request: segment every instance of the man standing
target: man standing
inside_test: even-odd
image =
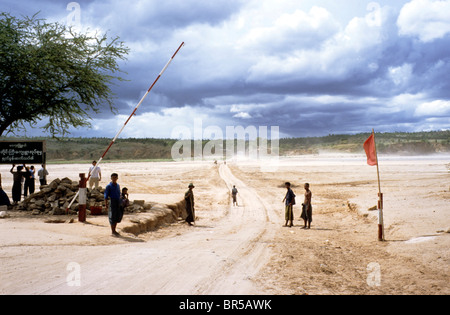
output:
[[[46,169],[44,164],[42,164],[41,167],[42,168],[38,170],[38,175],[41,187],[42,186],[47,185],[47,177],[49,174],[47,170]]]
[[[22,182],[24,175],[25,177],[25,172],[22,171],[25,166],[25,165],[21,166],[17,166],[17,170],[15,173],[13,170],[15,166],[15,164],[13,164],[11,169],[10,171],[12,175],[13,173],[13,182],[12,193],[13,205],[19,204],[17,203],[21,201],[22,187]]]
[[[120,235],[116,230],[117,223],[120,223],[123,217],[123,209],[121,206],[121,192],[119,184],[117,183],[118,179],[118,174],[114,173],[111,176],[111,182],[107,185],[104,193],[105,205],[108,210],[108,215],[112,233],[115,237]],[[107,199],[110,198],[110,200]]]
[[[98,189],[99,185],[99,181],[101,181],[101,171],[100,167],[96,167],[97,162],[93,160],[92,165],[89,170],[89,176],[88,174],[89,180],[89,189],[92,190],[92,187],[95,183],[95,189]]]
[[[306,228],[310,229],[310,227],[312,220],[312,204],[311,206],[312,193],[309,189],[310,186],[309,183],[305,183],[304,187],[305,189],[305,197],[304,201],[302,205],[302,212],[301,217],[304,221],[304,227],[302,228]],[[308,227],[307,225],[308,222]]]
[[[26,197],[28,196],[28,192],[31,194],[33,194],[35,190],[35,170],[34,166],[26,167],[25,165],[26,172],[24,184],[24,197]]]
[[[238,190],[236,188],[234,184],[233,187],[232,192],[233,206],[238,206],[237,199]]]
[[[290,182],[285,182],[285,187],[287,190],[285,197],[284,196],[283,202],[285,202],[285,218],[286,222],[284,226],[284,227],[288,227],[288,221],[290,221],[290,223],[289,227],[292,227],[294,218],[293,211],[293,205],[295,205],[295,195],[291,188],[290,189],[291,185]]]
[[[188,187],[189,189],[185,194],[185,204],[187,215],[186,221],[189,225],[193,226],[192,222],[195,222],[194,197],[193,190],[195,187],[191,182]]]

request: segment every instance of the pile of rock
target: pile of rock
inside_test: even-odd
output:
[[[79,189],[79,182],[68,178],[60,179],[59,178],[54,180],[49,184],[45,186],[41,186],[39,191],[32,194],[26,198],[15,207],[14,210],[19,210],[30,211],[35,215],[41,214],[56,215],[61,215],[66,214],[67,208]],[[99,186],[99,189],[87,190],[87,210],[91,207],[104,207],[104,189]],[[138,212],[150,209],[152,205],[148,204],[143,201],[134,201],[124,210],[127,212]],[[76,214],[79,208],[78,197],[69,209],[69,214]],[[108,212],[103,208],[103,215]]]

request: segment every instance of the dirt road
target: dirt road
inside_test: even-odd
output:
[[[86,246],[77,245],[27,246],[26,251],[26,259],[13,259],[14,255],[24,255],[24,246],[12,246],[8,249],[9,257],[2,256],[2,271],[0,293],[25,294],[256,294],[263,293],[255,285],[253,278],[267,261],[270,249],[265,243],[273,237],[271,227],[277,215],[262,200],[257,193],[234,176],[226,165],[221,165],[219,169],[220,176],[230,190],[233,184],[239,188],[239,207],[230,206],[221,219],[212,221],[202,220],[185,233],[171,237],[145,241],[128,237],[129,243],[116,245],[92,246],[89,242]]]
[[[118,172],[120,184],[128,187],[132,199],[167,204],[179,202],[191,181],[195,184],[197,222],[195,228],[180,222],[137,237],[123,233],[121,238],[111,237],[107,216],[88,217],[88,223],[47,224],[44,217],[20,213],[15,217],[0,220],[0,294],[298,294],[449,294],[450,230],[449,211],[450,189],[449,156],[423,157],[383,157],[382,180],[385,197],[385,220],[386,242],[377,241],[377,212],[370,210],[377,200],[376,171],[365,163],[364,156],[341,155],[287,157],[280,160],[277,172],[262,172],[260,163],[241,161],[218,166],[208,162],[106,163],[101,167],[104,174]],[[283,205],[281,201],[285,193],[284,181],[291,181],[297,197],[294,228],[283,228]],[[313,194],[313,222],[310,230],[303,230],[299,215],[305,181],[311,182]],[[86,169],[86,165],[51,165],[51,178],[75,178]],[[11,192],[9,167],[0,165],[5,191]],[[238,207],[232,207],[230,191],[233,184],[238,188]]]

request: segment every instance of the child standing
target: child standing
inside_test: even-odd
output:
[[[128,188],[124,187],[123,189],[122,187],[121,201],[121,205],[123,208],[124,209],[128,207],[130,203],[129,201]]]

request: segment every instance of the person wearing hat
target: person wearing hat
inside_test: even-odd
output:
[[[193,190],[195,187],[191,182],[188,187],[189,189],[185,194],[185,203],[187,215],[186,222],[190,225],[194,225],[191,223],[195,222],[194,197]]]

